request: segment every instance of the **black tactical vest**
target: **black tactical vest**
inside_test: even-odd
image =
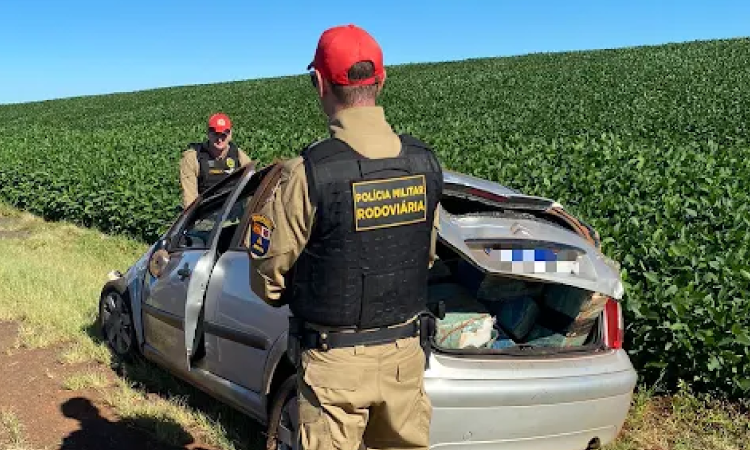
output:
[[[206,147],[207,143],[195,143],[190,145],[196,152],[199,167],[198,186],[198,193],[201,194],[211,187],[215,185],[225,177],[240,168],[239,153],[237,146],[230,141],[228,152],[226,158],[219,160],[213,158]]]
[[[438,160],[427,146],[414,138],[401,135],[402,150],[399,156],[385,159],[369,159],[359,154],[342,141],[332,138],[313,145],[302,152],[304,158],[311,202],[317,209],[309,241],[290,272],[290,288],[285,296],[294,315],[305,321],[326,326],[353,327],[362,329],[382,327],[404,322],[426,308],[429,250],[435,211],[443,190],[442,170]]]

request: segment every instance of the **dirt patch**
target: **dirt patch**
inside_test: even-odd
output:
[[[92,449],[181,449],[201,450],[211,448],[194,441],[193,437],[176,423],[140,423],[149,419],[123,421],[101,400],[97,391],[92,389],[70,391],[63,388],[63,382],[68,376],[85,371],[103,373],[109,380],[114,377],[112,371],[104,367],[91,364],[61,365],[56,359],[65,346],[41,349],[14,349],[18,328],[14,323],[0,322],[0,411],[11,411],[23,426],[23,438],[29,447],[39,449],[77,450]],[[159,442],[142,429],[167,428],[172,436],[179,436],[182,447],[169,446]]]

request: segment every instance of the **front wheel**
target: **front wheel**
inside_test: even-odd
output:
[[[121,294],[114,290],[111,290],[101,297],[99,305],[99,330],[111,351],[120,359],[124,361],[130,361],[137,353],[137,344],[132,315],[129,303]]]
[[[267,450],[296,450],[300,448],[297,438],[297,424],[298,420],[297,409],[297,380],[296,375],[292,375],[283,382],[274,398],[268,424],[267,435]]]

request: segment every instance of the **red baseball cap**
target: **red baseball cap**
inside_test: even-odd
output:
[[[219,133],[223,133],[231,129],[231,122],[229,118],[226,114],[220,113],[216,113],[209,118],[208,126],[214,130]]]
[[[334,84],[345,85],[367,85],[375,83],[377,76],[381,81],[384,77],[383,54],[379,45],[372,36],[360,27],[351,24],[349,25],[332,27],[323,32],[318,43],[314,59],[306,69],[316,68],[322,76]],[[371,61],[374,66],[374,76],[363,80],[349,80],[347,72],[354,64],[361,61]]]

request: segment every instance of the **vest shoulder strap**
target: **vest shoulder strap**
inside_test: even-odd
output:
[[[316,187],[321,177],[326,179],[325,173],[319,174],[317,170],[318,165],[328,163],[337,157],[347,152],[354,152],[347,144],[339,139],[330,137],[326,139],[320,140],[313,143],[304,148],[300,154],[302,154],[306,177],[308,182],[308,193],[311,204],[317,205],[318,199],[318,195]]]
[[[193,143],[189,144],[189,148],[195,150],[196,154],[196,158],[199,164],[203,166],[203,162],[207,159],[209,155],[205,148],[204,143],[201,142],[197,143]]]
[[[234,142],[230,142],[229,145],[228,157],[230,157],[234,159],[239,163],[239,148]]]
[[[416,147],[427,151],[432,152],[432,148],[422,141],[411,135],[406,133],[399,135],[400,140],[405,147]]]
[[[433,149],[428,145],[415,137],[408,134],[399,135],[404,148],[403,150],[412,160],[413,166],[417,171],[426,172],[434,172],[440,175],[438,182],[442,185],[442,167]]]
[[[189,143],[186,148],[185,151],[194,150],[195,152],[195,156],[196,160],[200,165],[200,153],[202,148],[202,144],[200,143],[196,143],[192,142],[194,143]]]

